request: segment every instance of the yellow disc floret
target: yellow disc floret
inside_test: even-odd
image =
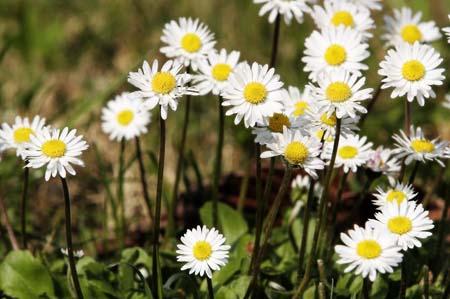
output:
[[[309,106],[307,102],[305,101],[297,101],[294,106],[295,108],[293,112],[293,115],[297,117],[304,115]]]
[[[47,141],[43,143],[41,149],[44,155],[51,158],[59,158],[63,156],[66,152],[66,145],[63,141],[55,139]]]
[[[328,117],[327,113],[323,113],[320,118],[321,122],[326,125],[330,127],[334,127],[336,125],[337,121],[336,115],[334,113],[329,116]]]
[[[175,88],[176,84],[176,80],[174,76],[171,73],[167,72],[159,72],[154,75],[154,76],[151,83],[152,85],[152,90],[157,93],[162,94],[167,94],[169,93]]]
[[[333,66],[337,66],[345,62],[347,55],[345,48],[339,45],[335,44],[329,46],[324,55],[325,60],[328,64]]]
[[[413,24],[409,24],[404,26],[401,31],[401,36],[405,42],[407,42],[411,44],[414,44],[414,42],[423,40],[422,39],[422,34],[420,30],[417,26]]]
[[[347,11],[337,11],[333,16],[331,20],[331,23],[336,26],[343,25],[347,27],[353,27],[354,25],[354,20],[352,15]]]
[[[344,159],[351,159],[355,157],[358,153],[358,149],[356,147],[350,146],[342,146],[338,151],[339,156]]]
[[[405,62],[402,68],[402,74],[405,79],[409,81],[417,81],[422,79],[425,75],[426,71],[425,67],[420,61],[416,60],[411,60],[406,62]]]
[[[265,101],[267,95],[267,91],[266,87],[262,84],[258,82],[251,82],[246,85],[244,89],[244,97],[246,101],[252,104],[257,104],[261,103]]]
[[[373,259],[378,257],[381,255],[382,249],[380,245],[377,241],[373,240],[363,240],[365,241],[360,241],[357,245],[356,250],[357,254],[362,257],[368,259]]]
[[[271,132],[277,133],[281,133],[283,132],[283,128],[284,126],[288,128],[291,126],[289,119],[286,115],[280,113],[276,113],[271,117],[270,117],[268,122],[268,126]]]
[[[15,143],[21,143],[30,141],[30,135],[34,133],[32,129],[31,128],[23,127],[21,128],[19,128],[14,131],[13,135]]]
[[[292,142],[286,146],[284,155],[287,161],[292,164],[295,165],[301,164],[301,163],[305,162],[308,157],[309,153],[308,149],[303,143],[298,141],[293,141],[295,142]]]
[[[430,153],[434,151],[435,149],[435,147],[433,143],[428,140],[424,139],[417,139],[411,141],[411,146],[415,152],[420,153]]]
[[[390,190],[387,194],[387,196],[386,198],[388,202],[396,202],[399,204],[403,202],[406,198],[406,196],[404,192],[399,190],[393,189],[394,190]]]
[[[122,111],[117,114],[117,120],[120,125],[125,126],[129,125],[133,120],[134,118],[134,112],[130,110],[127,109]]]
[[[412,222],[408,217],[402,216],[399,216],[389,219],[387,225],[389,230],[393,233],[401,235],[405,234],[411,231],[412,227]]]
[[[212,253],[212,248],[211,244],[205,241],[199,241],[195,243],[193,247],[193,255],[197,260],[202,261],[206,260],[210,258]]]
[[[228,78],[230,74],[232,69],[230,65],[223,63],[218,63],[213,67],[211,72],[214,79],[218,81],[226,81]]]
[[[326,95],[328,100],[332,102],[339,103],[347,101],[352,95],[352,93],[351,89],[347,83],[341,82],[334,82],[330,84],[329,84],[326,90]]]
[[[181,47],[186,51],[190,53],[194,53],[198,51],[201,47],[202,46],[202,42],[200,38],[197,34],[193,33],[188,33],[184,35],[184,36],[181,40]]]

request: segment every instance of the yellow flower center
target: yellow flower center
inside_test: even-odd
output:
[[[124,110],[117,114],[117,120],[120,125],[125,126],[129,125],[132,121],[134,119],[134,115],[133,111],[126,109],[128,110]]]
[[[393,233],[397,234],[402,235],[411,231],[412,227],[412,222],[409,218],[402,216],[398,216],[390,219],[389,220],[387,224],[389,230]]]
[[[414,42],[419,41],[422,39],[422,34],[420,30],[416,25],[410,24],[404,26],[401,31],[401,35],[404,41],[410,43],[410,44],[414,44]]]
[[[326,138],[324,137],[326,132],[323,130],[320,129],[315,132],[315,137],[316,135],[317,139],[322,140],[323,137],[324,139],[324,141],[329,142],[333,141],[333,136],[330,135],[327,137]]]
[[[264,102],[267,95],[267,91],[266,87],[262,84],[257,82],[251,82],[246,85],[244,89],[244,97],[246,101],[252,104],[258,104]]]
[[[394,200],[398,204],[402,203],[406,198],[406,196],[404,192],[394,189],[392,190],[390,190],[387,195],[387,201],[390,202],[394,202]]]
[[[223,63],[218,63],[220,64],[216,64],[212,69],[212,75],[215,80],[219,81],[223,81],[227,80],[230,74],[232,69],[230,65]]]
[[[53,158],[58,158],[64,156],[64,155],[66,151],[66,145],[63,141],[54,139],[55,140],[50,140],[45,142],[42,146],[41,149],[44,154],[48,157]]]
[[[332,44],[326,51],[324,57],[326,61],[329,65],[336,66],[341,64],[346,61],[347,54],[345,48],[339,45],[335,44]]]
[[[425,139],[417,139],[411,141],[411,147],[418,153],[430,153],[434,151],[435,147],[433,143]]]
[[[196,52],[201,48],[202,44],[202,42],[200,38],[197,34],[193,33],[189,33],[185,34],[181,41],[181,45],[184,50],[190,53],[192,53]]]
[[[289,128],[291,125],[291,124],[288,117],[285,115],[280,113],[276,113],[271,117],[269,119],[269,124],[268,126],[271,131],[277,133],[282,133],[283,131],[283,127],[285,126]]]
[[[19,128],[14,131],[13,135],[15,143],[21,143],[30,141],[30,135],[35,133],[33,131],[31,128],[23,127],[21,128]]]
[[[331,23],[336,26],[343,25],[347,27],[352,27],[354,24],[354,20],[352,15],[347,11],[337,11],[333,16],[331,20]]]
[[[285,149],[285,157],[288,162],[292,164],[297,165],[303,163],[308,157],[308,153],[309,155],[308,149],[303,143],[296,141],[294,141],[287,145]]]
[[[295,109],[293,113],[294,116],[298,117],[305,114],[306,110],[307,110],[309,105],[308,104],[306,101],[299,101],[295,103]]]
[[[405,79],[411,81],[417,81],[423,78],[425,74],[426,70],[424,66],[420,61],[416,60],[411,60],[404,63],[404,64],[402,68],[402,74]]]
[[[152,80],[152,88],[154,92],[161,94],[167,94],[169,93],[175,88],[176,84],[176,80],[174,76],[171,73],[167,72],[159,72],[154,75],[154,76]]]
[[[328,117],[327,113],[323,113],[320,118],[321,122],[326,125],[332,127],[334,127],[336,125],[337,119],[335,114],[334,113]]]
[[[377,241],[373,240],[363,240],[365,241],[360,241],[357,245],[356,250],[357,254],[362,257],[368,259],[373,259],[378,257],[381,255],[382,249],[380,245]]]
[[[344,159],[351,159],[355,157],[358,153],[358,149],[356,147],[350,146],[342,146],[338,151],[339,156]]]
[[[200,261],[202,261],[206,260],[210,258],[212,253],[212,249],[211,244],[205,241],[199,241],[195,243],[193,247],[193,254],[196,259]]]
[[[352,93],[351,89],[348,84],[347,84],[343,82],[334,82],[330,84],[329,85],[326,90],[326,95],[328,99],[332,102],[340,103],[343,102],[347,101],[352,95]]]

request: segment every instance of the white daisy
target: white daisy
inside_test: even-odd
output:
[[[379,210],[388,203],[395,203],[400,204],[405,201],[409,201],[414,199],[418,195],[414,190],[413,186],[409,184],[404,184],[400,182],[395,182],[397,183],[392,184],[390,188],[386,189],[386,190],[380,187],[376,187],[376,193],[373,194],[376,199],[372,203],[377,206]]]
[[[422,245],[419,239],[425,239],[433,234],[429,231],[434,228],[433,221],[428,216],[429,212],[425,211],[422,204],[417,204],[413,201],[404,201],[399,205],[396,203],[387,203],[381,210],[381,211],[375,214],[375,219],[368,220],[368,225],[382,230],[386,230],[396,238],[399,246],[405,251]]]
[[[321,143],[314,137],[302,135],[299,130],[291,130],[285,127],[283,129],[283,133],[274,133],[274,142],[266,145],[269,150],[261,153],[261,158],[268,158],[278,156],[283,156],[284,158],[289,164],[303,168],[309,175],[315,179],[318,178],[316,171],[319,170],[324,169],[324,162],[319,158],[321,150]]]
[[[442,104],[445,108],[450,109],[450,94],[447,94],[445,97],[445,99],[443,103]]]
[[[198,82],[197,88],[202,96],[211,92],[215,95],[219,95],[227,84],[229,77],[237,65],[240,57],[240,53],[236,51],[232,51],[228,55],[226,49],[221,49],[219,53],[213,51],[209,52],[207,58],[199,62],[199,68],[200,74],[195,77],[195,81]]]
[[[426,138],[420,126],[415,129],[412,125],[410,128],[410,133],[409,137],[405,134],[403,130],[400,130],[400,135],[396,134],[392,137],[396,142],[396,148],[392,152],[400,158],[405,158],[405,164],[407,165],[414,161],[420,161],[424,163],[428,161],[436,161],[443,167],[445,167],[444,163],[439,159],[444,159],[448,158],[445,153],[446,149],[449,144],[447,141],[439,141],[439,138],[431,140]]]
[[[142,109],[143,101],[138,98],[134,99],[130,98],[129,93],[124,92],[108,102],[102,110],[102,128],[105,133],[109,135],[111,140],[115,140],[119,141],[123,139],[129,140],[147,132],[146,126],[150,123],[150,114],[147,109]]]
[[[339,245],[335,246],[335,250],[339,257],[338,264],[349,264],[344,271],[345,273],[355,270],[355,275],[362,275],[364,278],[368,276],[372,282],[376,279],[377,272],[382,273],[392,273],[394,267],[401,263],[403,256],[401,252],[401,248],[397,245],[396,238],[390,234],[386,234],[383,230],[370,228],[370,227],[363,228],[355,225],[353,230],[349,230],[347,234],[341,233],[340,237],[344,245]]]
[[[310,105],[314,102],[313,98],[312,98],[310,89],[307,85],[302,93],[298,87],[290,86],[286,89],[282,89],[283,97],[285,100],[285,114],[297,118],[301,118],[305,117]]]
[[[310,186],[311,182],[311,177],[308,175],[302,175],[299,174],[292,180],[291,184],[291,188],[294,189],[298,189],[303,192],[307,192]],[[323,190],[323,186],[317,181],[314,186],[314,194],[319,197],[320,197],[321,194]]]
[[[316,81],[319,74],[337,69],[347,70],[353,74],[361,75],[361,70],[367,70],[368,66],[362,63],[369,55],[368,48],[368,44],[363,42],[361,34],[353,29],[344,26],[334,27],[324,28],[321,32],[315,31],[305,40],[305,47],[304,56],[302,60],[305,64],[304,71],[312,73],[308,76],[311,80]]]
[[[442,85],[444,78],[443,74],[444,68],[437,68],[443,60],[438,52],[430,46],[417,43],[413,45],[404,43],[393,49],[389,50],[384,60],[380,64],[381,69],[377,72],[386,78],[381,81],[385,83],[380,87],[384,89],[392,87],[394,88],[391,94],[391,98],[403,97],[405,94],[410,103],[416,98],[420,106],[424,105],[427,98],[434,98],[436,95],[432,88],[433,85]]]
[[[259,16],[262,16],[269,12],[269,16],[268,18],[270,23],[274,22],[278,14],[282,15],[286,24],[290,24],[293,17],[299,23],[303,23],[303,17],[304,13],[310,12],[310,8],[307,4],[316,2],[316,0],[253,0],[254,3],[259,4],[263,4],[259,12]]]
[[[370,156],[372,149],[372,142],[366,143],[367,139],[365,136],[361,137],[357,135],[350,135],[346,136],[341,136],[338,146],[334,168],[338,168],[343,166],[345,174],[350,170],[356,173],[357,168],[365,164],[368,160]],[[333,147],[332,144],[328,144],[325,148],[323,158],[329,161],[331,159]]]
[[[202,23],[197,19],[186,18],[182,17],[177,21],[173,20],[164,25],[163,34],[161,37],[161,41],[167,45],[159,50],[169,58],[173,58],[186,67],[190,67],[195,71],[197,70],[199,62],[204,59],[209,52],[213,50],[215,44],[214,37],[206,25]]]
[[[205,273],[210,279],[212,276],[212,270],[217,271],[228,262],[230,245],[224,245],[226,241],[225,237],[214,228],[209,229],[205,226],[202,227],[198,226],[197,227],[187,231],[181,238],[182,243],[177,245],[177,261],[185,264],[181,267],[181,271],[189,269],[189,274],[193,274],[203,276]]]
[[[79,157],[88,147],[87,143],[83,139],[82,135],[76,136],[76,129],[70,130],[67,127],[62,130],[58,129],[51,129],[44,127],[43,129],[35,134],[30,136],[30,140],[24,153],[25,157],[29,162],[25,167],[37,168],[46,167],[45,176],[45,180],[48,181],[51,177],[55,177],[58,175],[63,178],[65,178],[67,173],[75,176],[76,173],[72,165],[84,166],[83,161]]]
[[[379,146],[376,150],[372,151],[365,167],[376,173],[381,173],[387,176],[390,182],[392,182],[396,179],[393,178],[400,172],[401,168],[400,161],[393,154],[393,150]]]
[[[367,113],[367,109],[360,103],[363,101],[371,98],[373,89],[369,88],[362,89],[365,83],[365,77],[360,77],[356,75],[352,75],[346,71],[341,69],[324,73],[320,75],[317,82],[318,86],[311,84],[312,96],[316,101],[320,107],[320,112],[325,112],[329,116],[335,113],[337,118],[342,118],[347,117],[355,118],[357,112],[362,113]]]
[[[365,7],[356,5],[346,1],[325,1],[323,7],[318,5],[314,6],[311,16],[319,29],[324,29],[331,26],[343,26],[351,28],[361,33],[365,40],[373,36],[369,31],[370,30],[375,27],[374,22],[370,15],[370,11]]]
[[[45,118],[38,116],[33,117],[31,123],[27,117],[23,118],[19,116],[17,116],[13,125],[11,127],[8,123],[3,123],[0,130],[0,152],[9,149],[16,149],[16,155],[20,156],[24,159],[23,151],[25,147],[30,140],[30,136],[39,133],[45,125]]]
[[[234,122],[237,126],[243,118],[246,127],[252,127],[257,123],[262,123],[265,117],[269,117],[276,113],[281,113],[283,108],[283,98],[280,90],[283,84],[280,80],[279,75],[275,74],[275,69],[265,65],[263,66],[253,62],[252,67],[247,63],[241,63],[229,77],[229,83],[223,92],[223,106],[234,106],[226,112],[226,116],[236,114]]]
[[[161,109],[161,117],[166,120],[169,106],[174,111],[176,111],[179,98],[185,95],[197,95],[198,93],[197,89],[188,85],[192,78],[193,77],[186,73],[179,74],[182,68],[182,65],[174,61],[170,60],[165,63],[159,71],[158,69],[158,61],[154,59],[151,68],[147,61],[144,61],[142,68],[137,71],[139,72],[130,72],[128,76],[128,82],[141,90],[133,92],[130,96],[134,98],[144,98],[144,107],[151,110],[159,104]]]
[[[380,3],[384,0],[347,0],[350,2],[356,5],[358,5],[364,7],[368,9],[375,10],[381,10],[382,8],[382,3]],[[340,0],[335,0],[338,1],[342,1]]]
[[[446,34],[448,41],[449,44],[450,42],[450,27],[445,27],[447,28],[443,28],[443,32]],[[450,15],[448,15],[449,21],[450,19]]]
[[[421,22],[422,13],[418,11],[415,15],[410,8],[404,7],[399,10],[394,8],[394,16],[385,16],[384,18],[386,25],[386,33],[381,36],[386,42],[386,46],[395,46],[404,43],[414,44],[415,42],[426,43],[432,42],[439,39],[441,36],[440,32],[434,21],[426,22]]]
[[[283,128],[285,127],[289,129],[296,129],[300,130],[300,123],[295,117],[290,117],[283,113],[274,113],[272,116],[264,118],[263,122],[252,129],[252,134],[256,135],[255,142],[263,145],[275,142],[274,141],[274,133],[283,133]]]

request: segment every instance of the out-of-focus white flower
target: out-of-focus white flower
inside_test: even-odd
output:
[[[74,257],[77,258],[82,258],[84,255],[84,251],[82,250],[74,250],[73,253]],[[63,255],[68,256],[68,252],[67,248],[61,248],[60,250]]]
[[[298,23],[303,23],[303,17],[304,13],[310,12],[310,7],[307,5],[310,3],[315,3],[317,0],[253,0],[254,3],[259,4],[263,4],[259,12],[259,16],[264,16],[267,12],[269,15],[268,19],[270,23],[273,23],[279,14],[284,17],[285,23],[289,25],[294,17]]]
[[[387,176],[391,184],[395,181],[394,176],[400,172],[401,167],[400,162],[397,158],[393,156],[393,150],[379,146],[376,150],[372,151],[366,165],[367,168],[374,172],[381,173]]]

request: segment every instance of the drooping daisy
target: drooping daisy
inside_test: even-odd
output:
[[[385,16],[386,29],[386,33],[381,36],[386,42],[386,46],[396,46],[403,43],[408,43],[412,45],[416,42],[425,43],[429,43],[439,39],[441,36],[440,32],[434,21],[426,22],[421,22],[422,13],[418,11],[415,15],[410,8],[404,7],[400,9],[394,9],[394,16]]]
[[[428,216],[429,212],[424,209],[422,204],[417,204],[413,201],[404,201],[399,205],[396,203],[387,203],[381,210],[381,211],[375,214],[375,219],[368,220],[368,225],[380,229],[385,230],[392,234],[397,240],[398,244],[404,251],[417,247],[421,247],[421,243],[418,239],[425,239],[433,234],[429,231],[434,228],[433,221]]]
[[[356,173],[357,168],[365,164],[368,160],[370,156],[372,149],[372,143],[370,142],[367,143],[367,139],[365,136],[361,137],[357,135],[350,135],[346,136],[341,136],[339,141],[337,153],[334,167],[336,168],[343,167],[346,174],[350,170]],[[329,161],[331,159],[333,146],[329,144],[325,147],[324,154],[324,158]]]
[[[395,237],[390,234],[386,234],[385,231],[368,227],[363,228],[355,225],[353,230],[349,230],[347,234],[341,233],[340,237],[344,245],[339,245],[335,246],[335,252],[339,255],[338,264],[349,264],[344,271],[345,273],[355,270],[355,275],[362,275],[364,278],[368,276],[372,282],[376,279],[377,272],[384,274],[393,272],[393,267],[396,267],[402,261],[403,255]]]
[[[11,127],[8,123],[3,123],[0,130],[0,152],[9,149],[16,149],[16,155],[24,158],[23,151],[30,140],[30,136],[38,133],[45,125],[45,118],[38,116],[33,117],[31,123],[27,117],[23,118],[19,116],[17,116],[13,125]]]
[[[443,103],[442,104],[445,108],[450,109],[450,94],[447,94],[445,97],[445,99]]]
[[[312,98],[310,88],[307,86],[305,87],[303,92],[300,92],[299,88],[293,86],[289,86],[287,89],[283,89],[282,92],[285,99],[285,113],[290,116],[298,118],[302,118],[306,116],[306,113],[314,100]]]
[[[447,28],[443,28],[443,32],[446,34],[448,41],[449,44],[450,42],[450,27],[445,27]],[[448,15],[449,21],[450,19],[450,15]]]
[[[259,16],[262,16],[269,12],[269,16],[268,18],[270,23],[274,22],[278,14],[282,15],[286,24],[290,24],[293,17],[299,23],[303,23],[303,17],[304,13],[310,12],[310,8],[307,4],[316,2],[316,0],[253,0],[254,3],[259,4],[263,4],[259,12]]]
[[[161,37],[161,41],[166,44],[166,45],[159,50],[168,57],[174,59],[186,67],[191,67],[195,72],[198,68],[198,64],[201,60],[205,59],[206,55],[212,51],[215,45],[214,34],[210,32],[207,26],[196,19],[180,17],[177,21],[173,20],[164,25],[163,34]]]
[[[401,168],[400,161],[393,155],[393,151],[388,148],[384,148],[383,146],[379,146],[376,150],[372,151],[365,167],[376,173],[381,173],[387,176],[390,182],[392,182],[396,179],[393,178],[399,173]]]
[[[262,123],[258,123],[257,126],[252,129],[252,134],[256,135],[255,142],[263,145],[275,142],[274,141],[274,133],[283,133],[283,128],[285,127],[289,129],[296,129],[300,130],[300,122],[296,118],[287,116],[285,113],[274,113],[273,115],[264,119]]]
[[[368,48],[368,44],[362,41],[362,35],[358,32],[350,28],[343,26],[336,27],[332,26],[323,29],[321,32],[315,31],[305,40],[305,47],[304,56],[301,60],[306,64],[303,71],[310,72],[309,78],[314,81],[318,79],[319,74],[333,70],[338,69],[346,70],[353,74],[361,75],[361,70],[366,70],[369,68],[363,62],[369,55]]]
[[[372,203],[380,209],[388,203],[396,203],[399,205],[405,201],[409,201],[414,199],[418,195],[414,190],[413,186],[409,184],[404,184],[400,182],[397,182],[393,184],[392,183],[391,187],[386,190],[380,187],[376,187],[376,193],[372,194],[377,198]]]
[[[177,261],[185,264],[181,267],[181,271],[189,269],[189,274],[204,276],[205,273],[210,279],[212,276],[212,271],[216,271],[226,264],[228,260],[230,246],[225,244],[226,240],[225,237],[214,228],[209,229],[205,226],[202,227],[198,226],[197,227],[187,231],[181,238],[181,244],[177,244]]]
[[[374,22],[370,15],[370,12],[367,8],[353,4],[347,1],[325,1],[323,7],[318,5],[314,6],[313,10],[311,15],[319,29],[324,29],[331,26],[343,26],[351,28],[361,33],[364,39],[372,38],[372,34],[368,31],[375,27]]]
[[[356,5],[362,6],[368,9],[375,10],[381,10],[382,8],[382,0],[347,0],[350,2]],[[339,1],[341,0],[337,0],[335,1]]]
[[[30,162],[25,167],[37,168],[46,167],[45,176],[45,180],[48,181],[52,177],[61,176],[59,177],[65,178],[67,174],[75,175],[76,173],[72,165],[84,166],[83,161],[78,157],[88,148],[88,144],[83,139],[82,135],[76,136],[76,129],[69,130],[67,127],[62,130],[58,129],[50,129],[45,127],[35,134],[30,136],[30,141],[24,151],[25,158]]]
[[[132,99],[126,91],[108,102],[102,110],[102,128],[105,133],[109,135],[111,140],[115,140],[119,141],[123,139],[129,140],[147,132],[146,126],[150,123],[150,114],[147,109],[142,109],[143,101],[138,98]]]
[[[229,77],[238,63],[240,55],[238,51],[232,51],[228,55],[226,49],[221,49],[219,53],[212,51],[208,54],[207,58],[199,62],[199,67],[200,75],[195,76],[195,80],[198,84],[197,87],[201,96],[211,92],[215,95],[219,95],[227,84]]]
[[[363,101],[371,98],[373,89],[369,88],[362,89],[365,83],[365,77],[360,77],[356,75],[351,75],[348,71],[342,70],[335,70],[321,74],[318,79],[318,86],[311,84],[312,95],[320,107],[320,112],[325,113],[329,116],[335,113],[336,117],[339,118],[347,117],[355,118],[357,112],[362,113],[367,113],[367,109],[360,103]]]
[[[426,138],[420,126],[415,129],[412,125],[410,128],[410,133],[409,137],[405,134],[403,130],[400,130],[400,134],[396,134],[392,137],[396,142],[396,148],[393,152],[400,158],[406,158],[405,164],[409,164],[413,161],[419,161],[424,163],[428,161],[435,161],[443,167],[446,165],[439,159],[445,159],[447,158],[445,154],[446,149],[449,144],[447,141],[439,141],[439,138],[431,140]]]
[[[381,87],[382,89],[393,88],[391,98],[403,97],[405,94],[410,103],[416,98],[420,106],[425,105],[425,99],[434,98],[436,95],[432,88],[435,85],[441,85],[445,77],[443,76],[444,68],[437,68],[442,62],[441,56],[431,46],[419,44],[418,42],[413,45],[405,43],[398,46],[394,49],[389,50],[384,60],[380,64],[381,69],[377,72],[384,77],[382,81],[384,83]]]
[[[275,113],[281,113],[283,108],[283,98],[280,90],[283,84],[280,80],[279,75],[275,74],[275,69],[265,65],[264,66],[254,63],[251,66],[247,63],[241,63],[229,77],[229,83],[223,92],[223,106],[232,106],[225,114],[230,115],[236,114],[234,123],[238,125],[243,118],[246,127],[252,127],[257,123],[262,123],[266,117],[270,117]]]
[[[144,61],[142,68],[137,71],[139,72],[130,72],[128,76],[128,82],[141,90],[133,92],[130,96],[134,98],[144,98],[144,107],[150,110],[154,108],[159,104],[161,108],[161,117],[167,120],[168,107],[175,111],[177,108],[179,98],[185,95],[194,95],[198,94],[197,89],[188,85],[192,78],[189,74],[181,73],[182,65],[174,61],[170,60],[165,63],[159,71],[158,68],[158,61],[154,59],[151,68],[147,61]]]
[[[282,156],[289,164],[300,167],[305,170],[305,172],[315,179],[318,177],[316,171],[319,170],[324,169],[324,162],[319,158],[321,150],[321,143],[314,137],[302,135],[299,130],[291,130],[285,127],[283,129],[283,133],[274,133],[274,142],[266,145],[269,150],[261,153],[261,158],[268,158],[278,156]]]

